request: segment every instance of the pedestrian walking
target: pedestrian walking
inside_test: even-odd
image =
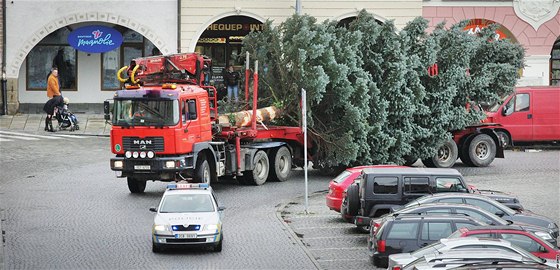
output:
[[[45,119],[45,128],[44,130],[49,132],[53,132],[55,131],[52,125],[52,118],[56,113],[56,108],[59,106],[63,106],[64,104],[64,99],[62,96],[58,95],[50,99],[46,102],[43,108],[44,111],[47,115]]]
[[[51,69],[51,73],[48,77],[47,84],[47,95],[49,99],[51,99],[56,96],[60,96],[61,95],[60,91],[60,87],[58,79],[58,69],[54,67]]]
[[[232,100],[233,97],[236,102],[238,101],[238,86],[240,78],[240,76],[239,72],[233,70],[233,66],[230,65],[226,67],[226,69],[223,75],[225,84],[227,85],[228,100]]]

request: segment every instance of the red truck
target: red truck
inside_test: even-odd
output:
[[[116,91],[113,98],[111,140],[111,149],[116,156],[110,160],[111,169],[119,173],[118,177],[126,177],[130,192],[137,193],[144,192],[147,180],[174,181],[191,179],[195,182],[208,183],[215,181],[222,176],[235,176],[240,183],[262,185],[268,180],[277,181],[286,181],[289,177],[293,163],[303,166],[303,133],[301,127],[257,125],[256,94],[254,90],[253,112],[247,111],[251,118],[250,125],[240,127],[226,123],[219,123],[216,89],[205,84],[206,72],[211,72],[211,60],[199,54],[193,53],[166,55],[134,59],[134,68],[127,67],[120,70],[119,74],[128,68],[130,76],[127,80],[130,84],[123,90]],[[105,119],[110,120],[111,106],[108,101],[104,101]],[[256,91],[258,80],[258,72],[254,76]]]
[[[517,142],[556,142],[560,141],[560,86],[528,86],[516,88],[515,92],[507,96],[499,102],[490,107],[487,116],[486,122],[498,123],[502,125],[496,131],[504,146],[512,145]]]

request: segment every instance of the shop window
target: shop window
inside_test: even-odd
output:
[[[554,45],[551,53],[550,68],[551,71],[550,76],[550,85],[553,85],[560,86],[560,36],[556,41]]]
[[[117,71],[124,66],[129,66],[132,59],[140,57],[156,55],[161,55],[160,51],[156,48],[154,44],[140,34],[132,30],[126,29],[123,33],[123,43],[120,47],[112,51],[103,53],[101,57],[101,63],[102,73],[101,82],[102,90],[112,91],[121,89],[122,85],[117,78]]]
[[[26,79],[27,89],[32,90],[45,90],[47,85],[47,79],[52,67],[57,67],[59,71],[59,80],[61,91],[76,91],[77,58],[75,49],[68,45],[67,38],[70,31],[66,28],[62,28],[47,36],[36,45],[29,53],[26,60],[26,71],[27,69]]]

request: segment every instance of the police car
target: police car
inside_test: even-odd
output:
[[[208,184],[169,184],[166,191],[164,193],[158,208],[152,207],[149,211],[156,212],[152,229],[152,252],[159,252],[165,247],[182,245],[187,246],[195,246],[212,247],[214,251],[220,252],[222,249],[223,238],[222,227],[222,215],[224,208],[218,206],[216,199],[211,188]]]

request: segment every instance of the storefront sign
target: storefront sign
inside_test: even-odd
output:
[[[264,25],[260,23],[258,24],[251,24],[229,23],[214,23],[207,27],[206,31],[262,31],[263,29]]]
[[[467,26],[465,26],[464,30],[468,32],[469,34],[474,35],[478,33],[483,29],[487,27],[492,24],[496,23],[490,20],[480,19],[473,19],[471,20],[470,20]],[[507,38],[509,38],[507,34],[505,33],[504,32],[504,27],[499,24],[497,25],[499,25],[498,29],[496,29],[494,38],[495,40],[499,40]]]
[[[123,40],[121,33],[116,30],[116,29],[104,26],[94,25],[87,26],[76,29],[69,34],[68,39],[68,43],[77,50],[92,53],[101,53],[109,51],[119,47]]]

